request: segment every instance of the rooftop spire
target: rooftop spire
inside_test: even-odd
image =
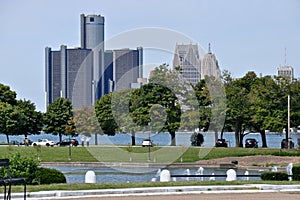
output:
[[[209,44],[208,53],[211,54],[211,47],[209,42],[208,46]]]

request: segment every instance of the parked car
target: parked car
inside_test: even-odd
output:
[[[61,141],[62,142],[57,142],[56,145],[59,146],[71,146],[69,145],[74,146],[78,146],[79,143],[77,139],[72,138],[70,139],[68,138]]]
[[[281,142],[281,149],[286,149],[289,147],[287,145],[288,143],[286,139],[283,139]],[[291,139],[290,141],[290,148],[293,149],[294,147],[294,143]]]
[[[227,141],[224,139],[217,139],[216,144],[215,142],[215,147],[228,147]]]
[[[51,141],[47,139],[38,139],[38,141],[37,142],[33,142],[32,145],[35,146],[39,146],[37,145],[44,146],[49,146],[53,147],[55,144],[55,142],[53,141]]]
[[[249,138],[245,140],[245,148],[258,148],[258,143],[256,139],[252,138]]]
[[[153,144],[152,141],[148,139],[144,139],[146,140],[143,140],[142,145],[142,147],[149,146],[151,146],[152,148]]]

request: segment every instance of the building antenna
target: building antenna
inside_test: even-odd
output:
[[[208,46],[209,45],[208,52],[210,55],[211,51],[211,46],[209,42]]]

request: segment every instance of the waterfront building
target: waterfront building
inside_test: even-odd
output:
[[[277,75],[280,76],[287,77],[291,79],[291,81],[294,77],[294,70],[292,66],[280,66],[282,67],[278,67],[277,70]]]
[[[220,69],[218,63],[218,62],[215,55],[211,52],[211,48],[209,43],[209,46],[208,53],[204,55],[201,65],[201,79],[205,79],[206,76],[211,76],[219,78],[221,75]]]
[[[200,81],[201,76],[200,71],[201,73],[201,61],[199,55],[198,45],[196,44],[176,44],[174,57],[173,60],[173,70],[175,67],[179,69],[182,75],[185,80],[186,81],[195,85]]]

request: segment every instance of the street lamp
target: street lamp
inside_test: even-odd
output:
[[[150,141],[151,127],[151,123],[149,123],[149,138],[148,151],[148,162],[150,162],[151,161],[150,156],[151,140]]]

